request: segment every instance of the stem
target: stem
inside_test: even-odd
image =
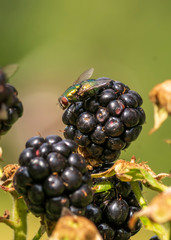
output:
[[[170,225],[169,230],[169,240],[171,240],[171,222],[170,220],[169,225]]]
[[[14,202],[13,209],[13,220],[16,226],[14,230],[14,240],[26,240],[27,230],[27,208],[26,206],[23,198],[19,197],[17,193],[16,192],[12,194]]]
[[[10,227],[10,228],[14,230],[16,227],[15,223],[13,223],[15,222],[9,219],[3,218],[4,217],[0,218],[0,223],[3,223]]]
[[[141,207],[143,208],[147,206],[147,204],[143,196],[138,183],[137,181],[131,181],[131,186],[134,193]]]
[[[39,240],[41,237],[45,232],[45,226],[43,225],[41,225],[37,233],[33,238],[32,240]]]

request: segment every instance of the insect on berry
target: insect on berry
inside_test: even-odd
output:
[[[140,95],[134,91],[130,90],[128,86],[121,82],[104,77],[95,79],[87,79],[92,76],[93,69],[89,69],[80,76],[73,86],[69,87],[59,99],[60,104],[63,109],[65,109],[62,119],[63,123],[67,125],[64,131],[65,138],[73,140],[78,144],[83,154],[88,155],[90,159],[93,158],[100,164],[112,162],[119,158],[120,153],[129,146],[131,142],[136,140],[142,130],[142,126],[145,122],[145,113],[141,107],[143,101]]]
[[[113,81],[109,78],[104,78],[94,79],[90,79],[94,71],[94,68],[91,68],[86,71],[82,73],[72,86],[71,86],[60,96],[58,100],[61,108],[64,109],[65,109],[70,105],[68,104],[76,102],[87,96],[92,96],[97,94],[101,88],[102,87],[109,86],[111,81]]]

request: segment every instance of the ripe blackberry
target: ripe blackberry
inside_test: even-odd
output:
[[[101,78],[97,79],[92,79],[81,82],[78,86],[74,85],[65,92],[66,97],[62,97],[59,99],[60,103],[64,100],[62,107],[65,109],[62,120],[67,125],[64,131],[65,138],[75,140],[85,155],[95,159],[101,164],[113,162],[118,158],[122,150],[127,148],[132,141],[136,140],[140,133],[145,120],[145,114],[143,110],[140,106],[142,105],[143,101],[141,97],[137,92],[130,90],[128,86],[120,82],[105,78]],[[92,81],[96,87],[90,87],[86,89],[87,84]],[[73,90],[74,86],[77,86],[77,91],[72,94],[68,91]],[[66,109],[66,105],[68,105],[67,98],[68,97],[70,104]],[[82,90],[82,94],[78,95]]]
[[[62,140],[59,136],[51,135],[44,138],[37,136],[30,138],[26,143],[26,147],[20,155],[19,160],[20,167],[15,174],[14,179],[14,187],[23,196],[30,211],[37,216],[44,214],[47,219],[54,221],[59,219],[62,207],[67,207],[76,214],[80,215],[84,215],[86,206],[92,202],[93,197],[93,193],[90,186],[91,182],[91,177],[86,167],[86,163],[84,158],[76,152],[77,148],[77,144],[71,140]]]
[[[93,221],[96,225],[104,240],[110,240],[117,239],[122,240],[128,240],[132,236],[136,234],[141,228],[141,224],[140,219],[135,225],[134,229],[130,229],[128,223],[130,219],[135,212],[140,210],[140,207],[135,197],[133,203],[129,204],[129,201],[127,201],[133,193],[131,186],[129,182],[123,182],[119,180],[116,176],[113,176],[108,178],[104,177],[95,179],[93,179],[94,184],[97,184],[101,182],[105,182],[109,181],[114,185],[111,189],[105,192],[95,193],[93,199],[93,203],[89,204],[86,209],[85,215]],[[103,167],[101,166],[94,169],[93,173],[104,171],[110,167],[109,165],[104,165]],[[141,190],[141,183],[140,188]]]
[[[114,239],[115,234],[115,230],[107,224],[106,223],[102,223],[98,225],[98,229],[104,240],[110,240]]]
[[[158,236],[156,235],[154,236],[153,236],[148,240],[160,240]]]
[[[23,107],[17,96],[18,94],[17,90],[11,85],[8,83],[7,82],[7,78],[5,74],[1,68],[0,71],[0,135],[3,135],[7,133],[7,132],[18,119],[18,118],[22,116],[23,111]]]

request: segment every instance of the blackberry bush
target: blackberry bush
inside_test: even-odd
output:
[[[143,101],[140,95],[136,92],[129,89],[129,87],[122,83],[108,78],[100,78],[98,79],[91,79],[84,81],[79,84],[74,85],[68,89],[66,91],[59,99],[59,101],[63,109],[65,109],[62,119],[63,123],[67,125],[64,131],[65,138],[74,140],[80,147],[84,154],[90,158],[97,159],[99,163],[108,163],[112,162],[118,158],[122,150],[126,149],[130,145],[132,141],[136,140],[141,131],[146,118],[144,111],[141,107]],[[90,86],[86,86],[88,82]],[[71,103],[69,107],[67,103]]]
[[[7,132],[18,119],[18,118],[22,116],[23,112],[23,107],[21,102],[18,98],[18,93],[16,89],[11,85],[8,83],[7,82],[7,77],[3,70],[1,68],[0,70],[0,135],[3,135],[7,133]]]
[[[84,158],[76,152],[77,148],[77,144],[73,141],[69,140],[62,140],[58,135],[51,135],[44,138],[37,136],[33,137],[26,142],[26,147],[20,155],[19,160],[20,167],[17,171],[14,177],[14,185],[16,190],[23,196],[30,211],[37,216],[45,215],[48,220],[56,221],[60,216],[62,208],[65,207],[69,208],[72,212],[78,215],[83,215],[88,204],[90,204],[93,198],[93,193],[90,186],[91,182],[91,178],[86,167],[86,163]]]

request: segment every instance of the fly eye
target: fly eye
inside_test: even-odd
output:
[[[68,99],[64,97],[62,97],[61,101],[63,102],[61,103],[67,106],[68,104]]]

